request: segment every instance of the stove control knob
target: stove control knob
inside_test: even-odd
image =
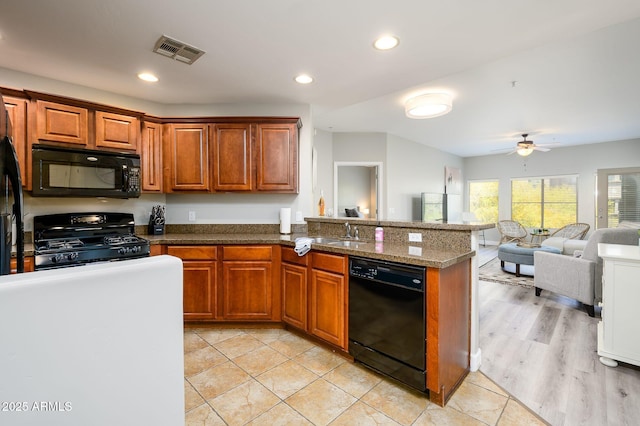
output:
[[[78,253],[76,252],[72,252],[68,254],[66,256],[69,261],[72,261],[78,258]]]
[[[136,246],[133,246],[131,249],[132,253],[136,253],[140,251],[140,247]]]
[[[118,249],[118,253],[122,255],[124,255],[127,251],[125,247],[121,247]]]
[[[51,257],[51,259],[50,259],[52,263],[58,263],[64,260],[64,255],[60,253],[58,253]]]

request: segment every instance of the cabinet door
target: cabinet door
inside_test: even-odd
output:
[[[25,256],[24,259],[24,272],[33,272],[34,270],[34,257],[30,256]],[[15,274],[17,271],[17,261],[14,257],[10,261],[11,274]]]
[[[343,349],[347,349],[346,341],[345,304],[345,280],[344,275],[338,274],[312,268],[311,277],[310,308],[310,333],[326,341]]]
[[[161,125],[154,123],[145,122],[143,126],[141,154],[142,184],[142,190],[147,191],[158,192],[162,191],[162,174],[161,151]]]
[[[215,191],[225,191],[252,190],[251,138],[250,124],[216,124],[215,129],[213,143],[214,172],[213,185]]]
[[[208,191],[210,187],[209,182],[209,147],[208,126],[201,124],[168,124],[166,128],[164,164],[165,178],[169,181],[165,181],[165,192],[174,191]]]
[[[23,187],[28,187],[28,180],[30,180],[30,172],[31,166],[28,160],[27,139],[27,100],[5,96],[3,98],[12,126],[12,140],[19,161],[21,177]]]
[[[197,320],[216,319],[218,302],[217,293],[217,246],[167,246],[166,250],[167,254],[181,258],[183,262],[183,307],[185,320]]]
[[[258,124],[256,139],[256,190],[261,191],[298,193],[298,145],[297,128],[295,124]]]
[[[223,319],[240,320],[272,320],[273,314],[272,263],[263,261],[224,261],[222,275],[223,295]]]
[[[85,147],[88,145],[88,109],[39,100],[37,102],[37,140],[58,142]]]
[[[216,261],[205,261],[183,260],[183,298],[184,320],[216,319],[217,294],[216,293]]]
[[[283,321],[302,330],[307,330],[307,283],[308,275],[306,266],[302,266],[285,263],[283,263],[281,269],[282,275],[281,279],[283,290],[283,310],[282,317]]]
[[[138,118],[119,114],[95,111],[96,129],[96,147],[101,148],[113,148],[121,150],[136,151],[138,148],[138,142],[140,138],[140,123]]]

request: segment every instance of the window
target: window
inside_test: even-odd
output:
[[[511,197],[512,203],[512,210],[511,215],[512,219],[519,222],[527,228],[559,228],[568,224],[577,222],[577,175],[565,176],[534,178],[512,179]]]
[[[496,223],[498,220],[498,196],[499,184],[497,180],[493,180],[489,181],[469,181],[469,211],[475,214],[478,219],[478,221],[488,223]]]

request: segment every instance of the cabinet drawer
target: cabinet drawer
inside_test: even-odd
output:
[[[182,259],[199,260],[215,260],[217,257],[217,246],[167,246],[167,254],[172,255],[178,257]]]
[[[287,247],[282,247],[281,254],[282,258],[282,262],[293,263],[293,264],[304,265],[304,266],[308,265],[308,261],[309,257],[307,256],[300,256],[295,252],[293,248]]]
[[[237,246],[222,246],[222,260],[249,260],[253,261],[270,260],[272,259],[272,253],[273,249],[272,246],[246,246],[241,245]]]
[[[340,255],[335,255],[326,253],[318,252],[312,252],[312,264],[314,269],[319,269],[340,274],[344,274],[346,269],[346,256]]]

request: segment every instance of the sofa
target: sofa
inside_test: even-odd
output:
[[[602,300],[602,259],[598,257],[598,243],[633,245],[638,245],[639,236],[637,227],[624,227],[599,229],[593,232],[587,240],[576,240],[585,242],[581,252],[573,252],[574,256],[561,255],[540,251],[534,253],[535,276],[534,281],[536,296],[540,296],[542,290],[546,290],[572,298],[582,303],[590,316],[594,317],[594,306]]]

